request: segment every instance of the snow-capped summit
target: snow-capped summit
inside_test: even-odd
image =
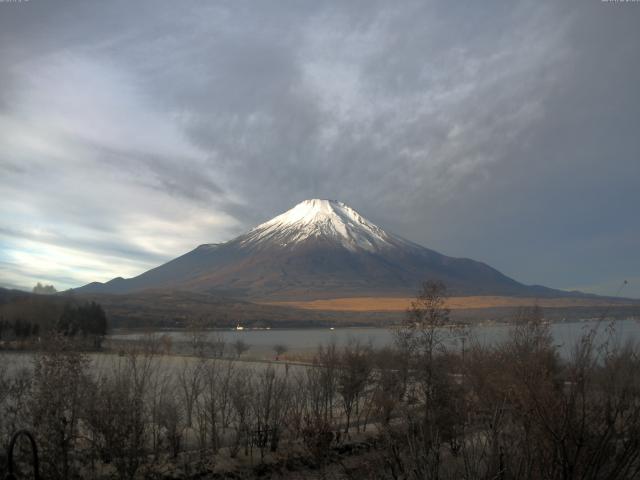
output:
[[[310,239],[323,239],[337,242],[349,250],[363,249],[372,251],[393,246],[393,237],[365,218],[352,208],[339,201],[322,199],[310,199],[297,204],[293,208],[258,226],[247,233],[242,241],[242,245],[256,245],[268,243],[275,243],[281,246],[292,246]]]

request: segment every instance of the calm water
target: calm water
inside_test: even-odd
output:
[[[377,348],[393,343],[392,333],[389,329],[379,328],[337,328],[333,330],[327,328],[319,329],[282,329],[260,330],[221,330],[208,333],[210,340],[219,335],[229,344],[241,339],[250,345],[253,353],[271,351],[276,344],[286,345],[290,352],[310,351],[320,345],[325,345],[334,342],[339,346],[344,345],[351,339],[371,344]],[[611,322],[584,321],[580,322],[554,323],[550,326],[554,341],[563,355],[568,355],[579,339],[592,328],[598,328],[598,338],[602,340],[607,337],[608,328],[613,325],[612,336],[613,341],[621,344],[627,341],[640,341],[640,321],[630,319]],[[507,338],[511,327],[507,325],[483,325],[472,327],[469,332],[470,341],[476,341],[483,345],[499,343]],[[143,333],[114,333],[110,338],[122,340],[134,340],[143,336]],[[155,333],[168,335],[175,341],[188,341],[184,331],[164,331]],[[454,338],[451,342],[452,349],[462,344]],[[458,335],[453,333],[453,338]]]

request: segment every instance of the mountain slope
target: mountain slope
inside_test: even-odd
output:
[[[116,278],[106,283],[92,283],[76,290],[85,293],[127,293],[149,289],[169,289],[199,292],[223,292],[255,298],[328,298],[373,295],[413,295],[424,280],[439,279],[446,283],[454,295],[566,296],[571,294],[536,286],[526,286],[504,275],[486,264],[469,259],[448,257],[384,231],[341,202],[314,199],[304,201],[288,211],[225,243],[202,245],[182,256],[131,279]]]

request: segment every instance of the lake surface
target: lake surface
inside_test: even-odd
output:
[[[316,348],[320,345],[326,345],[334,342],[339,346],[346,345],[351,339],[372,344],[375,348],[393,344],[393,332],[388,328],[342,328],[336,327],[333,331],[328,328],[316,329],[227,330],[219,330],[207,332],[207,337],[211,341],[220,336],[228,345],[240,339],[252,347],[249,353],[260,354],[272,351],[273,347],[278,344],[285,345],[289,352],[307,352]],[[620,344],[630,341],[636,342],[640,341],[640,320],[627,319],[629,320],[599,321],[592,320],[580,322],[552,323],[550,329],[555,343],[563,356],[568,356],[580,338],[593,328],[597,329],[597,337],[601,342],[611,334],[612,342]],[[468,330],[468,342],[477,342],[483,345],[491,345],[506,340],[512,327],[504,324],[472,326]],[[114,340],[134,340],[144,337],[144,333],[123,332],[110,335]],[[167,335],[177,342],[187,342],[189,336],[183,331],[163,331],[154,333]],[[446,330],[451,333],[450,348],[460,348],[462,332]]]

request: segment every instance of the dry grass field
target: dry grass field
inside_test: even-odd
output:
[[[480,296],[466,296],[448,298],[447,304],[450,309],[476,309],[507,307],[515,308],[536,305],[549,308],[591,307],[614,305],[634,305],[633,301],[622,299],[613,300],[608,298],[545,298],[539,299],[528,297]],[[352,297],[348,298],[325,299],[302,301],[263,302],[263,304],[270,305],[286,306],[310,310],[329,311],[374,312],[396,312],[406,310],[413,299],[406,297]]]

